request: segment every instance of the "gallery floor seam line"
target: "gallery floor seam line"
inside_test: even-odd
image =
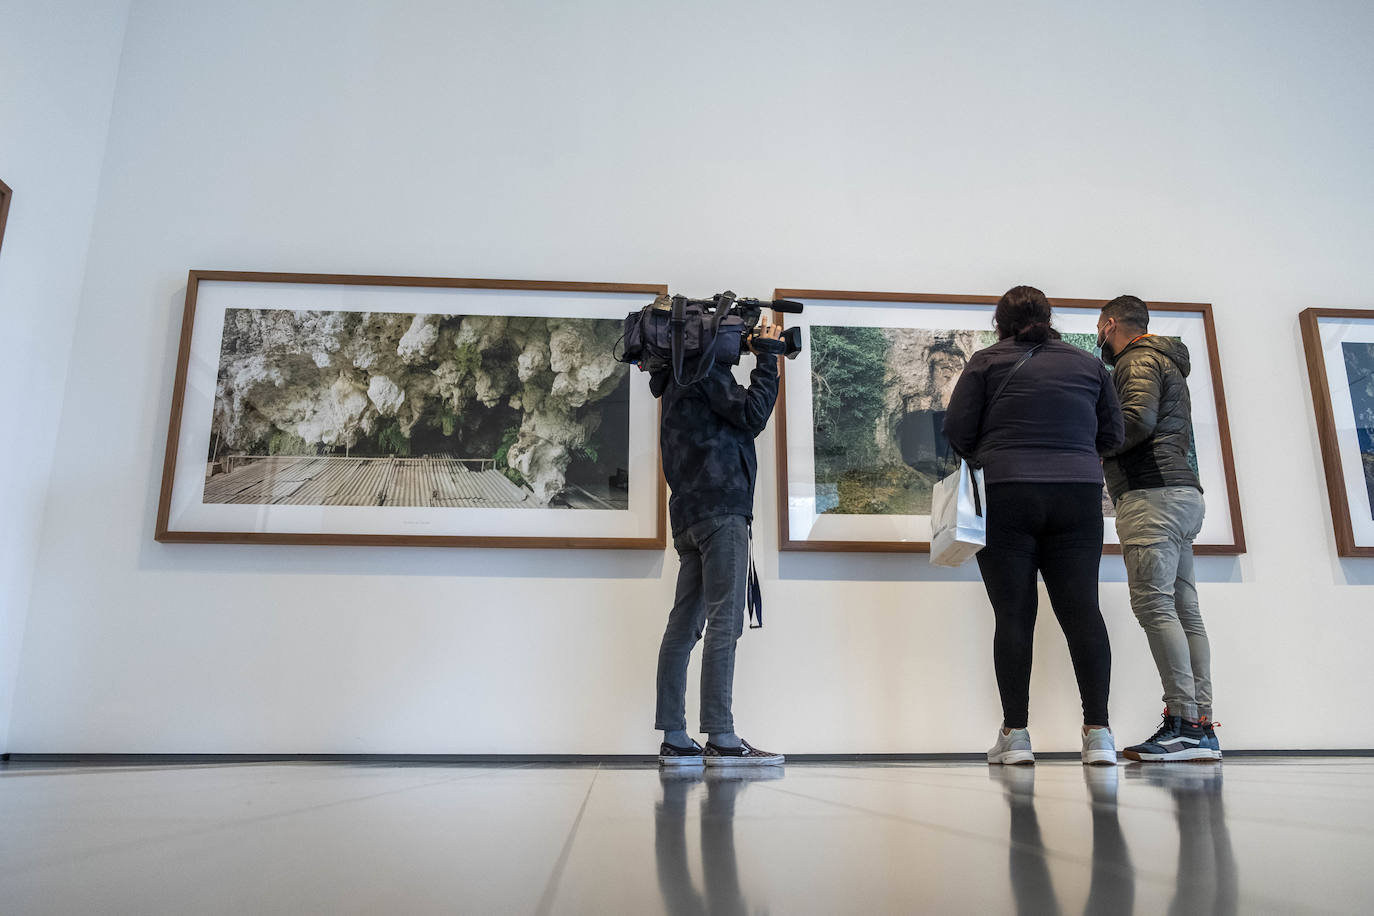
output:
[[[548,916],[552,911],[553,900],[570,856],[575,840],[588,806],[593,789],[602,769],[598,766],[593,772],[581,805],[575,817],[563,846],[553,868],[540,900],[535,910],[535,916]]]
[[[1115,863],[1105,865],[1094,863],[1091,857],[1085,857],[1049,848],[986,836],[971,832],[922,821],[902,815],[818,797],[772,785],[762,784],[761,788],[883,819],[927,829],[980,843],[1023,852],[1048,859],[1065,861],[1092,870],[1107,870],[1123,878],[1143,879],[1155,885],[1170,887],[1177,885],[1174,874],[1143,870],[1129,864],[1124,868]],[[1275,900],[1247,893],[1241,897],[1252,903],[1272,907],[1284,912],[1294,912],[1294,906],[1302,906],[1286,900]]]
[[[912,780],[886,779],[837,774],[831,775],[827,778],[886,785],[918,786],[929,789],[998,794],[1002,791],[1002,787],[989,781],[986,789],[979,786],[942,785]],[[1236,822],[1292,829],[1321,830],[1355,836],[1366,836],[1368,832],[1355,828],[1338,827],[1324,823],[1320,824],[1298,821],[1281,821],[1270,818],[1262,818],[1250,816],[1231,818]],[[1073,806],[1082,805],[1082,800],[1052,793],[1043,794],[1037,791],[1035,797],[1037,802],[1042,801]],[[1160,813],[1151,806],[1127,803],[1118,805],[1118,810],[1152,813]],[[1097,803],[1090,803],[1090,807],[1095,807]]]

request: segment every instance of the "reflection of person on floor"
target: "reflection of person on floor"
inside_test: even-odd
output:
[[[997,767],[988,771],[993,779],[1002,783],[1011,815],[1009,862],[1010,880],[1018,914],[1059,914],[1061,910],[1050,873],[1034,803],[1034,769],[1027,767]],[[1129,916],[1134,904],[1134,871],[1118,818],[1117,797],[1117,768],[1094,768],[1083,769],[1092,806],[1093,833],[1090,890],[1083,913]]]
[[[655,805],[655,856],[658,879],[666,910],[669,914],[702,914],[706,912],[704,901],[692,882],[688,861],[686,833],[686,811],[688,794],[693,787],[704,780],[703,769],[660,769],[662,799]]]
[[[1177,872],[1177,889],[1169,910],[1170,914],[1206,913],[1227,916],[1238,913],[1238,872],[1225,815],[1222,792],[1222,767],[1220,763],[1201,763],[1182,768],[1131,768],[1130,778],[1141,778],[1151,784],[1168,790],[1175,802],[1175,811],[1180,837]]]
[[[783,778],[781,769],[666,769],[659,771],[663,794],[655,809],[655,853],[659,885],[667,912],[676,916],[703,914],[744,914],[749,912],[740,883],[734,836],[734,819],[736,798],[749,782]],[[687,802],[693,787],[705,782],[706,790],[700,804],[701,834],[701,857],[704,892],[698,891],[691,879],[686,838]]]

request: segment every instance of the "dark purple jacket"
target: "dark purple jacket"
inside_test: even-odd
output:
[[[1118,448],[1124,440],[1124,425],[1116,391],[1108,370],[1098,358],[1060,340],[1047,340],[1019,369],[991,410],[987,405],[1013,366],[1032,345],[1008,339],[973,354],[952,394],[944,422],[944,434],[957,454],[984,468],[985,482],[1103,483],[1100,455]]]

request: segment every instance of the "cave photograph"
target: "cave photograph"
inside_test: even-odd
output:
[[[953,330],[813,325],[810,329],[816,511],[823,514],[866,515],[929,515],[934,484],[958,468],[958,461],[942,432],[944,414],[955,385],[972,353],[998,341],[993,330]],[[1064,341],[1091,352],[1096,343],[1092,334],[1063,334]],[[1111,514],[1111,503],[1104,499],[1104,512]]]
[[[549,508],[627,510],[629,489],[629,368],[610,356],[624,323],[613,319],[258,309],[227,309],[221,343],[203,499],[204,503],[479,508]]]

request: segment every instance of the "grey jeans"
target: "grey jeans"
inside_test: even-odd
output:
[[[749,558],[749,528],[745,516],[728,515],[710,518],[694,524],[673,539],[681,561],[675,599],[662,640],[658,659],[656,730],[686,729],[685,708],[686,682],[691,650],[705,634],[701,680],[701,730],[708,735],[733,732],[732,689],[737,641],[743,631]]]
[[[1144,630],[1163,685],[1165,703],[1169,714],[1191,719],[1213,714],[1209,640],[1199,609],[1194,570],[1192,543],[1201,529],[1205,512],[1202,493],[1191,486],[1128,490],[1116,503],[1116,527],[1123,548],[1132,609]]]

